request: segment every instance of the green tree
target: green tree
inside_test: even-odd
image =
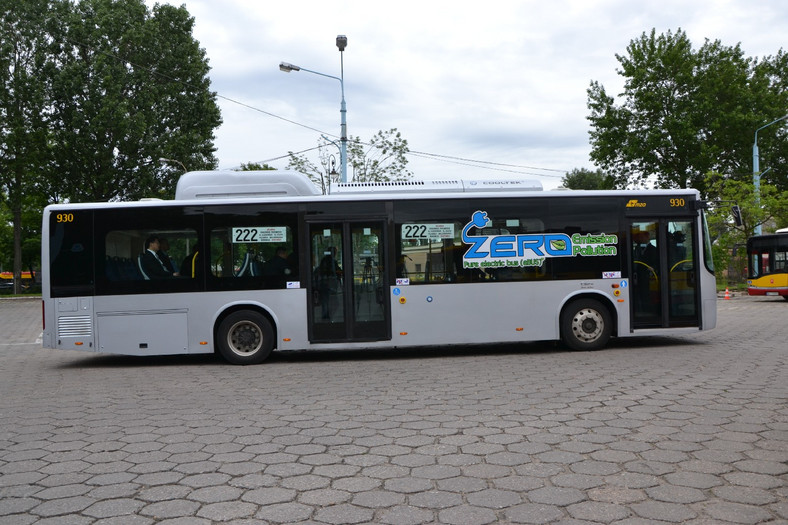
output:
[[[380,182],[409,180],[413,175],[407,168],[408,161],[406,156],[409,151],[407,140],[403,138],[395,127],[387,131],[379,131],[372,137],[368,143],[362,143],[358,137],[351,137],[348,146],[348,162],[353,170],[353,182]]]
[[[181,167],[158,162],[158,158],[173,158],[193,169],[212,169],[216,164],[213,131],[221,122],[215,94],[210,91],[209,68],[204,51],[193,37],[194,20],[184,8],[158,3],[149,11],[143,0],[82,0],[75,4],[68,3],[68,13],[64,16],[65,34],[56,56],[58,71],[54,79],[51,124],[54,158],[50,191],[55,199],[102,201],[154,197],[172,197]]]
[[[781,191],[772,184],[761,184],[759,197],[756,196],[752,182],[744,182],[712,172],[706,175],[706,182],[709,192],[719,196],[719,200],[710,202],[713,206],[709,215],[709,224],[715,231],[736,230],[741,240],[753,235],[756,227],[761,226],[768,229],[772,225],[783,220],[788,212],[788,190]],[[742,226],[734,226],[731,208],[734,204],[740,207]]]
[[[579,168],[569,172],[562,178],[562,186],[565,188],[579,190],[607,190],[616,188],[616,181],[614,177],[601,170],[592,171],[584,168]]]
[[[31,239],[25,236],[23,218],[26,196],[33,196],[40,192],[43,171],[49,163],[48,134],[46,118],[49,99],[48,84],[52,65],[48,54],[51,36],[48,30],[52,25],[48,10],[49,3],[45,0],[0,0],[0,100],[0,201],[0,205],[7,208],[12,226],[12,249],[5,253],[13,253],[12,267],[15,278],[14,293],[20,293],[21,273],[24,264],[22,246]]]
[[[788,103],[788,60],[782,49],[773,57],[766,57],[761,61],[745,57],[739,45],[728,47],[717,41],[707,41],[695,52],[685,33],[680,30],[657,36],[654,30],[631,42],[625,55],[616,55],[625,83],[620,106],[596,80],[588,88],[591,158],[616,179],[618,186],[623,187],[654,183],[660,187],[694,187],[706,192],[704,174],[711,171],[728,174],[742,181],[751,177],[751,149],[754,132],[759,126],[784,114]],[[784,128],[764,138],[764,156],[769,157],[773,172],[766,181],[775,183],[780,189],[788,189],[786,159],[788,148]]]
[[[265,163],[250,162],[248,163],[242,163],[237,171],[263,171],[273,170],[277,169]]]
[[[707,215],[710,233],[714,244],[715,267],[732,269],[735,265],[731,262],[738,260],[740,264],[744,264],[743,260],[734,257],[741,254],[747,239],[754,234],[756,226],[761,226],[767,229],[776,222],[784,220],[788,215],[788,190],[781,191],[773,185],[767,183],[761,184],[760,199],[756,198],[752,182],[744,182],[712,172],[705,176],[705,183],[710,194],[718,195],[718,199],[710,202],[711,207]],[[742,225],[736,226],[731,209],[735,205],[740,206]]]
[[[12,271],[14,258],[14,237],[13,230],[12,215],[6,204],[7,200],[4,198],[4,194],[0,193],[0,271]]]
[[[407,154],[409,150],[407,142],[395,128],[385,131],[379,131],[366,143],[362,142],[359,137],[350,136],[347,147],[349,178],[356,182],[375,182],[409,180],[413,175],[407,168]],[[338,153],[336,157],[331,151],[335,144],[321,137],[318,143],[318,164],[313,163],[305,155],[289,152],[289,162],[287,168],[306,174],[324,193],[328,192],[330,185],[339,182],[339,168],[336,164]]]
[[[4,271],[12,271],[15,276],[15,283],[21,283],[20,276],[21,271],[29,271],[34,275],[40,268],[41,239],[40,232],[42,210],[45,204],[41,195],[33,192],[22,196],[21,209],[18,213],[21,218],[18,222],[14,223],[13,218],[16,213],[7,206],[8,200],[3,198],[0,193],[0,267]],[[14,292],[18,293],[22,290],[16,287]]]

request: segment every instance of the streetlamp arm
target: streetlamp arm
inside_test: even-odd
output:
[[[343,82],[341,78],[334,76],[307,69],[302,67],[303,68],[299,68],[303,71],[306,71],[311,73],[325,77],[334,79],[340,82],[341,83]]]
[[[788,114],[783,116],[758,128],[757,128],[754,134],[754,141],[752,150],[753,166],[753,183],[756,203],[760,204],[760,181],[762,173],[760,171],[759,161],[758,136],[758,132],[763,129],[788,118]],[[761,235],[761,226],[757,225],[754,231],[755,235]]]
[[[755,141],[757,144],[757,137],[758,131],[759,131],[776,123],[780,121],[784,120],[788,118],[788,115],[784,115],[784,116],[777,119],[769,123],[762,126],[755,131]]]
[[[303,71],[307,72],[321,76],[334,79],[341,83],[343,82],[341,78],[312,70],[305,68],[292,64],[284,62],[281,62],[279,66],[280,70],[284,72],[299,71]]]
[[[757,173],[759,169],[759,162],[758,139],[758,132],[763,129],[783,120],[788,119],[788,115],[783,115],[785,116],[779,118],[760,127],[756,129],[754,134],[753,153],[753,173]]]

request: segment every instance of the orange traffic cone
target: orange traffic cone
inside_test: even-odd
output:
[[[724,298],[724,300],[730,300],[730,294],[728,288],[726,287]]]

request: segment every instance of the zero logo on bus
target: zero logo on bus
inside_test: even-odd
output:
[[[612,256],[617,254],[618,235],[594,234],[583,235],[579,234],[570,235],[563,233],[484,235],[470,235],[470,230],[474,228],[481,230],[490,223],[487,212],[479,210],[472,214],[471,221],[464,226],[462,232],[462,241],[469,246],[463,257],[463,268],[540,267],[546,258],[580,256]]]

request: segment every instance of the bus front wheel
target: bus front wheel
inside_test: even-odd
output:
[[[260,313],[248,310],[244,310],[231,313],[219,323],[217,334],[217,344],[220,354],[231,364],[245,365],[261,363],[268,357],[273,349],[273,329],[269,321]]]
[[[592,299],[580,299],[566,306],[561,315],[561,337],[565,344],[573,350],[587,351],[596,350],[604,347],[610,339],[612,332],[612,319],[609,310],[599,301]]]

